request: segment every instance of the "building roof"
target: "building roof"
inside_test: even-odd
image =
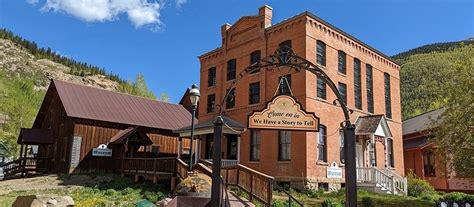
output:
[[[400,66],[400,64],[396,61],[382,52],[370,46],[362,41],[347,33],[335,26],[327,22],[321,18],[308,11],[306,11],[272,25],[269,27],[265,28],[266,31],[273,29],[286,23],[294,20],[299,18],[303,16],[308,16],[325,25],[331,29],[343,35],[361,45],[372,51],[398,66]],[[220,50],[223,47],[218,47],[211,51],[205,53],[197,57],[201,58]],[[244,16],[240,18],[248,17],[249,16]],[[237,22],[241,21],[239,19]]]
[[[19,144],[27,144],[31,145],[46,144],[52,144],[54,140],[53,136],[52,131],[51,129],[47,129],[35,128],[29,129],[25,128],[21,128],[19,136],[17,142]]]
[[[245,126],[238,122],[228,117],[224,116],[222,116],[224,122],[223,129],[224,133],[236,134],[240,134],[241,133],[245,130]],[[213,133],[214,121],[216,119],[212,119],[199,123],[195,125],[195,135],[199,135]],[[186,136],[190,133],[191,129],[191,125],[172,131],[175,133],[180,133],[180,136]]]
[[[405,150],[420,149],[425,147],[429,145],[429,141],[427,137],[423,137],[421,138],[405,140],[403,142],[403,149]]]
[[[51,85],[55,87],[66,112],[67,116],[71,117],[125,124],[135,126],[141,126],[153,128],[172,130],[184,127],[190,125],[191,121],[191,115],[183,106],[131,95],[71,83],[57,80],[53,80]]]
[[[126,140],[133,136],[133,135],[138,134],[139,136],[145,144],[149,145],[153,144],[152,140],[144,133],[141,131],[140,131],[139,127],[130,127],[128,128],[120,131],[111,138],[109,142],[113,144],[122,144],[126,142]]]
[[[403,135],[406,135],[418,132],[421,132],[428,129],[438,127],[442,120],[441,121],[440,117],[445,110],[443,107],[439,109],[427,112],[403,121],[402,125],[402,129]]]
[[[356,130],[355,128],[356,134],[371,134],[375,133],[380,123],[380,122],[384,116],[382,115],[370,115],[372,116],[367,116],[359,117],[356,122]]]

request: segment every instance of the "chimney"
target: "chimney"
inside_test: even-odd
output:
[[[226,41],[227,31],[232,25],[231,25],[227,23],[225,23],[225,24],[221,26],[221,32],[222,40],[222,44],[223,46]]]
[[[269,27],[273,24],[271,24],[272,18],[272,10],[273,10],[270,6],[266,5],[265,5],[259,8],[259,16],[263,17],[265,28]]]

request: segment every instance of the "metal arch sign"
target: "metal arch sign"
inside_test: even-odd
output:
[[[286,95],[280,95],[275,97],[267,103],[265,108],[259,111],[255,111],[248,116],[248,129],[263,129],[286,130],[311,131],[318,131],[319,127],[319,118],[315,114],[311,112],[307,112],[303,109],[301,105],[294,97]]]

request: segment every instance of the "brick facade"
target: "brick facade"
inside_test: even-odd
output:
[[[389,127],[393,136],[394,162],[396,173],[404,175],[401,123],[399,72],[400,67],[386,56],[308,12],[303,13],[271,26],[272,9],[267,6],[259,8],[259,16],[244,16],[233,25],[226,24],[221,27],[222,46],[200,56],[200,82],[201,100],[199,106],[199,122],[211,119],[217,115],[218,105],[214,112],[207,113],[207,98],[209,94],[215,94],[216,104],[220,105],[226,91],[230,86],[233,80],[227,81],[227,61],[235,58],[237,65],[237,75],[250,64],[250,54],[255,51],[260,50],[262,58],[271,55],[283,41],[291,40],[292,48],[296,54],[316,64],[316,40],[323,41],[326,45],[326,65],[323,70],[327,73],[336,85],[340,82],[347,85],[347,106],[355,111],[350,117],[354,122],[358,116],[371,115],[367,112],[366,75],[366,64],[370,64],[373,68],[373,82],[374,114],[385,114],[384,83],[384,73],[388,73],[390,77],[391,106],[392,118],[388,120]],[[340,107],[333,105],[333,100],[337,98],[327,85],[326,90],[326,100],[317,98],[316,93],[317,84],[315,75],[306,71],[297,72],[282,68],[278,70],[268,70],[262,69],[259,73],[250,74],[239,80],[236,86],[236,99],[234,108],[225,110],[225,115],[247,126],[247,116],[254,110],[261,109],[275,94],[280,76],[291,73],[291,87],[293,94],[303,105],[307,111],[314,112],[320,118],[320,122],[327,127],[327,162],[317,162],[317,143],[318,133],[312,132],[291,132],[291,161],[278,161],[278,132],[273,130],[262,130],[260,144],[260,162],[250,161],[250,130],[243,133],[240,138],[240,163],[267,174],[274,176],[280,181],[289,182],[296,187],[301,186],[317,187],[319,183],[337,184],[342,183],[344,179],[326,179],[326,167],[334,161],[340,164],[340,141],[339,132],[340,124],[344,118]],[[355,109],[354,92],[354,57],[361,60],[361,86],[362,110]],[[260,82],[260,100],[258,104],[249,105],[249,84]],[[338,50],[346,52],[346,74],[338,73]],[[383,143],[377,143],[377,167],[385,168],[384,149]],[[208,70],[216,66],[216,85],[208,88]],[[225,158],[227,147],[223,148]]]

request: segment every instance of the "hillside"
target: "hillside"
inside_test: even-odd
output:
[[[473,76],[464,76],[460,77],[455,74],[459,64],[465,65],[474,63],[474,41],[471,39],[465,41],[433,44],[424,46],[407,51],[394,56],[393,58],[401,64],[400,76],[401,80],[402,114],[403,120],[425,112],[445,106],[447,94],[453,92],[446,89],[446,85],[451,85],[460,81],[459,79],[464,78],[474,82]],[[466,95],[470,94],[466,90]]]
[[[47,88],[51,79],[63,80],[79,84],[151,98],[157,99],[153,92],[149,90],[144,79],[143,75],[138,74],[135,81],[125,81],[118,76],[110,73],[106,74],[105,69],[71,59],[57,54],[51,49],[38,48],[35,43],[21,38],[6,30],[0,28],[0,142],[4,143],[8,149],[8,154],[13,155],[17,153],[16,139],[21,127],[31,127],[33,121],[40,106]]]

